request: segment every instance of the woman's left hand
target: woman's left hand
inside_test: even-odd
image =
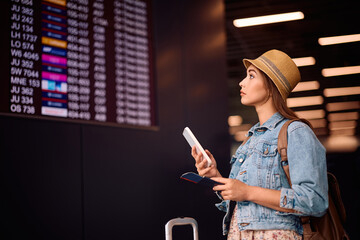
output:
[[[221,191],[222,198],[225,200],[240,201],[238,202],[245,201],[250,201],[255,203],[278,211],[287,212],[292,212],[290,213],[296,212],[292,209],[281,208],[279,204],[280,202],[281,191],[279,190],[269,189],[255,186],[251,186],[244,183],[239,180],[234,179],[217,177],[210,178],[220,183],[224,183],[221,185],[217,185],[212,189],[215,191]]]
[[[211,179],[220,183],[223,183],[223,185],[217,185],[212,189],[215,191],[221,191],[221,196],[222,196],[224,200],[241,201],[246,201],[248,196],[249,186],[246,184],[238,180],[234,179],[227,178],[213,177],[215,178],[211,178]]]

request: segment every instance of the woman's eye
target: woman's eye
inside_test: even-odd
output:
[[[250,79],[253,79],[254,77],[251,73],[249,76]]]

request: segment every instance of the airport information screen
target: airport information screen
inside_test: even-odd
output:
[[[93,123],[100,123],[123,126],[127,125],[148,127],[155,126],[155,111],[152,46],[149,1],[145,0],[7,0],[0,3],[1,10],[2,32],[1,81],[0,85],[1,103],[0,112],[13,115],[43,117],[61,120],[63,119]]]

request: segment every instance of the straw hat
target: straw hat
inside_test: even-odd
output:
[[[301,79],[300,73],[296,65],[292,59],[288,55],[281,51],[274,49],[266,52],[256,59],[252,60],[248,59],[243,59],[243,62],[246,68],[247,68],[252,64],[263,72],[272,80],[279,91],[282,97],[285,101],[290,93]]]

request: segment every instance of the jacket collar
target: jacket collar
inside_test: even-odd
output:
[[[277,125],[277,124],[281,122],[284,118],[280,113],[277,112],[269,118],[261,127],[259,122],[256,124],[249,130],[247,135],[250,136],[256,131],[260,131],[273,130]]]

